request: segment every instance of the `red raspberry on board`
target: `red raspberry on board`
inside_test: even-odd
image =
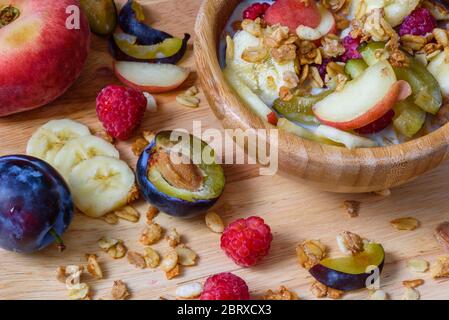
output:
[[[236,264],[245,267],[249,267],[255,265],[264,257],[268,254],[273,237],[269,226],[265,224],[262,218],[253,216],[246,219],[239,219],[230,224],[224,231],[221,238],[221,248]]]
[[[243,18],[246,19],[255,20],[258,18],[262,17],[271,5],[267,3],[254,3],[246,9],[244,10],[243,14]]]
[[[200,299],[203,300],[249,300],[249,290],[247,285],[244,280],[237,276],[231,273],[221,273],[212,276],[207,279],[202,292]]]
[[[357,129],[354,131],[360,134],[366,134],[364,135],[377,133],[383,130],[388,127],[391,123],[395,115],[395,113],[392,109],[383,116],[377,120],[369,124],[364,127]]]
[[[400,36],[407,35],[407,34],[414,35],[419,35],[423,36],[434,31],[432,30],[438,26],[435,19],[427,8],[417,8],[408,16],[404,20],[400,26],[399,31]]]
[[[361,54],[357,50],[360,44],[360,39],[356,38],[356,40],[349,35],[344,38],[343,39],[342,43],[346,50],[341,59],[344,63],[351,59],[360,59],[362,58]]]
[[[96,109],[98,117],[109,135],[120,140],[127,140],[132,134],[141,124],[146,109],[147,101],[143,93],[130,88],[115,85],[111,85],[104,88],[97,97],[96,104]]]

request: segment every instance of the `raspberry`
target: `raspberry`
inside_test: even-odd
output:
[[[388,127],[388,125],[392,122],[394,115],[395,117],[395,113],[392,109],[383,116],[377,120],[369,124],[364,127],[357,129],[355,131],[360,134],[372,134],[377,133],[383,130]]]
[[[237,276],[231,273],[221,273],[212,276],[207,279],[202,293],[200,299],[203,300],[249,300],[249,290],[247,285],[244,280]]]
[[[433,31],[433,29],[437,27],[437,24],[435,19],[427,8],[417,8],[408,16],[404,20],[400,26],[399,31],[400,37],[407,34],[414,35],[419,35],[423,36]]]
[[[133,89],[115,85],[111,85],[104,88],[97,97],[96,104],[96,109],[98,117],[108,134],[115,138],[122,140],[125,140],[129,138],[135,129],[139,127],[142,121],[146,109],[147,101],[143,93],[140,92]]]
[[[246,9],[244,10],[243,14],[243,18],[246,19],[255,20],[258,18],[262,17],[271,5],[267,3],[254,3]]]
[[[354,39],[349,35],[343,39],[342,43],[346,50],[341,59],[343,61],[341,62],[346,62],[351,59],[358,59],[362,58],[361,54],[357,50],[360,44],[360,39],[356,38],[357,39]]]
[[[221,249],[237,264],[244,267],[253,266],[268,254],[271,242],[273,237],[269,226],[265,224],[263,219],[258,217],[250,217],[246,219],[239,219],[230,224],[224,231],[221,238]]]

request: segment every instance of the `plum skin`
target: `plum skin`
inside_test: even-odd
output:
[[[192,202],[172,197],[161,192],[157,189],[147,177],[148,165],[152,158],[153,150],[156,146],[156,137],[146,148],[142,153],[137,163],[136,172],[137,183],[140,191],[147,202],[148,202],[159,210],[171,216],[183,218],[191,218],[203,214],[215,204],[219,197],[212,199],[203,199]]]
[[[55,169],[48,164],[34,157],[19,155],[11,155],[0,158],[0,247],[6,250],[22,253],[31,253],[42,249],[55,242],[54,236],[49,232],[53,230],[57,235],[62,235],[68,227],[72,220],[74,212],[74,207],[69,189],[64,180]]]
[[[366,273],[358,274],[349,274],[334,270],[320,264],[317,264],[309,270],[310,274],[318,281],[323,284],[329,287],[337,290],[346,291],[351,291],[366,288],[366,281],[371,274]],[[379,274],[383,271],[384,261],[378,266],[379,270]]]

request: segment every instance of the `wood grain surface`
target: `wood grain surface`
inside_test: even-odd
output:
[[[306,271],[299,268],[296,262],[295,245],[306,239],[320,239],[329,246],[331,255],[339,255],[335,240],[338,232],[346,230],[358,233],[383,244],[387,253],[381,286],[394,299],[400,299],[404,291],[402,280],[423,278],[425,283],[419,290],[423,299],[449,299],[449,280],[434,281],[429,274],[416,275],[405,269],[407,259],[421,257],[431,262],[444,253],[433,237],[434,228],[441,222],[449,219],[448,183],[449,164],[446,164],[411,183],[393,190],[392,196],[385,198],[369,194],[347,195],[328,193],[311,188],[307,183],[299,183],[282,176],[259,176],[259,168],[254,165],[242,165],[226,166],[227,186],[223,197],[215,208],[227,223],[239,218],[257,215],[262,216],[272,228],[274,239],[269,256],[257,267],[246,269],[238,267],[223,254],[219,247],[219,235],[213,233],[206,227],[202,216],[191,220],[179,220],[161,214],[155,219],[165,230],[175,226],[181,234],[183,242],[196,251],[200,257],[197,266],[182,269],[181,276],[168,281],[162,271],[140,270],[129,264],[126,259],[114,260],[98,249],[97,240],[103,236],[122,238],[130,250],[143,252],[143,248],[138,241],[139,235],[145,224],[144,217],[136,224],[123,221],[114,226],[78,214],[64,237],[68,249],[61,255],[53,246],[33,255],[21,255],[0,250],[0,299],[67,299],[67,291],[64,285],[56,280],[55,271],[58,266],[84,263],[84,253],[98,253],[106,278],[97,282],[85,277],[94,292],[94,299],[111,299],[110,290],[115,279],[127,282],[134,299],[174,298],[175,289],[179,284],[204,280],[208,275],[226,271],[233,272],[246,280],[254,297],[260,296],[268,289],[276,289],[281,285],[286,285],[304,299],[313,299],[309,287],[312,280]],[[81,121],[94,129],[102,128],[95,114],[95,98],[99,90],[106,85],[117,82],[111,71],[111,59],[106,50],[106,41],[94,36],[90,57],[81,77],[65,95],[49,106],[23,114],[0,119],[0,155],[24,153],[27,140],[35,129],[50,119],[69,118]],[[177,92],[157,96],[159,112],[146,115],[142,129],[154,130],[180,128],[192,129],[192,120],[201,120],[204,128],[221,128],[202,95],[202,104],[197,110],[179,106],[174,99]],[[145,1],[149,20],[155,26],[178,35],[193,31],[196,14],[200,4],[199,0],[159,0]],[[412,216],[418,218],[422,225],[414,232],[398,231],[390,226],[389,221],[403,216]],[[351,219],[346,217],[342,208],[343,201],[349,199],[362,201],[360,217]],[[131,141],[117,144],[122,156],[132,167],[137,160],[130,150]],[[345,295],[344,299],[367,299],[368,291],[363,290]],[[181,64],[190,68],[194,67],[191,47],[187,57]],[[165,240],[154,247],[162,254],[169,248]],[[180,90],[187,88],[198,79],[195,73]],[[139,202],[135,207],[144,215],[148,205]]]

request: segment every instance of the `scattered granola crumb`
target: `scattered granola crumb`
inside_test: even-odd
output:
[[[296,293],[291,291],[287,288],[285,286],[281,286],[279,290],[277,291],[268,290],[266,294],[263,296],[263,300],[299,300],[299,299]]]
[[[180,266],[178,265],[177,264],[174,268],[169,271],[166,272],[166,276],[167,280],[170,280],[180,275]]]
[[[429,269],[429,262],[425,260],[421,259],[411,259],[407,261],[407,267],[412,271],[418,273],[424,273],[428,271]]]
[[[442,256],[438,258],[436,262],[432,265],[431,270],[432,277],[435,279],[444,278],[449,278],[449,256]]]
[[[314,282],[313,282],[310,288],[311,293],[317,298],[323,298],[327,296],[327,292],[328,288],[323,284],[317,281],[316,281]]]
[[[348,231],[344,231],[339,235],[337,237],[337,243],[339,248],[342,253],[349,255],[355,255],[361,252],[363,252],[364,248],[364,242],[362,238],[358,235],[354,233],[352,233]]]
[[[108,213],[100,218],[102,220],[109,224],[114,225],[115,225],[119,222],[119,218],[118,217],[115,213],[111,212],[112,213]]]
[[[135,140],[132,145],[131,148],[132,153],[137,157],[142,153],[144,149],[148,146],[148,142],[145,138],[141,137]]]
[[[127,253],[127,249],[123,243],[121,242],[118,243],[110,248],[107,252],[113,259],[119,259],[123,258],[126,254]]]
[[[307,269],[311,268],[322,260],[326,255],[326,249],[324,245],[318,240],[306,240],[301,244],[297,246],[296,250],[298,261],[301,267]]]
[[[129,204],[139,199],[140,197],[140,193],[136,185],[134,185],[130,191],[128,195],[127,204]]]
[[[79,283],[74,285],[69,289],[69,291],[68,296],[70,300],[83,300],[87,298],[88,298],[90,289],[88,285],[85,283]]]
[[[198,298],[201,294],[203,287],[201,283],[195,282],[196,283],[191,283],[180,286],[176,288],[176,297],[180,299],[193,299]]]
[[[144,258],[148,267],[153,269],[159,266],[160,261],[160,257],[158,253],[154,249],[150,247],[146,247],[145,250]]]
[[[419,300],[420,298],[420,294],[416,289],[410,288],[406,288],[402,298],[402,300]]]
[[[177,266],[178,262],[178,255],[176,251],[174,250],[172,250],[168,252],[163,258],[160,266],[163,271],[168,272]]]
[[[349,217],[354,218],[354,217],[358,217],[361,203],[359,201],[347,200],[348,201],[344,201],[343,206],[345,210]]]
[[[170,247],[174,248],[175,247],[181,242],[181,238],[179,234],[176,229],[177,228],[170,228],[165,237],[165,238],[168,242]]]
[[[102,279],[103,277],[103,273],[101,268],[99,264],[97,259],[98,259],[97,255],[93,254],[87,254],[85,255],[87,262],[87,271],[96,279]]]
[[[419,221],[416,219],[412,217],[404,217],[406,218],[402,218],[396,219],[390,222],[392,226],[398,230],[401,230],[412,231],[418,228],[419,224]]]
[[[128,290],[127,285],[121,280],[117,280],[119,281],[114,281],[113,286],[111,292],[112,296],[114,300],[124,300],[131,296]]]
[[[184,94],[179,94],[176,98],[176,100],[180,105],[192,108],[196,108],[199,107],[200,101],[200,99],[194,96],[190,96],[183,93]]]
[[[151,245],[157,242],[161,239],[163,230],[162,229],[160,225],[156,223],[151,223],[146,227],[142,233],[140,238],[140,242],[144,245]]]
[[[147,224],[151,224],[153,223],[153,219],[158,215],[159,211],[156,207],[150,206],[147,211],[146,214],[147,220]]]
[[[122,208],[114,212],[114,213],[118,218],[131,222],[136,223],[138,222],[140,218],[140,214],[137,210],[130,206],[126,206]]]
[[[133,251],[129,251],[127,255],[128,262],[136,267],[140,269],[145,269],[147,265],[144,256],[141,254]]]
[[[328,287],[327,290],[327,296],[332,299],[341,299],[343,296],[344,292],[340,290],[338,290],[331,288]]]
[[[435,236],[437,240],[441,245],[442,247],[448,251],[449,251],[449,222],[443,222],[445,223],[441,223],[436,229]]]
[[[412,280],[405,280],[404,279],[403,284],[406,288],[410,288],[413,289],[424,284],[424,280],[422,279],[416,279]]]
[[[209,229],[213,232],[218,233],[223,233],[224,229],[224,224],[221,218],[216,212],[212,211],[211,211],[206,214],[205,219],[206,224]]]
[[[197,255],[193,250],[189,248],[184,245],[178,245],[175,249],[176,252],[178,256],[178,263],[183,266],[192,266],[196,264]]]
[[[370,292],[369,295],[369,299],[372,300],[388,300],[388,296],[386,292],[382,290],[378,289],[380,290],[375,290]]]

